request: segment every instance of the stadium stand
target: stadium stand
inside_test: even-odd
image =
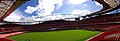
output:
[[[120,28],[117,28],[117,29],[109,31],[107,31],[100,35],[91,39],[92,40],[87,40],[90,41],[119,41],[120,39],[119,35],[120,37]]]
[[[4,25],[0,26],[2,28],[4,28],[4,32],[8,32],[17,31],[21,31],[24,30],[22,31],[28,30],[32,31],[33,30],[37,30],[41,29],[41,31],[44,31],[50,29],[57,28],[53,30],[66,29],[83,29],[94,30],[105,31],[113,29],[119,27],[120,22],[119,24],[119,22],[120,18],[119,20],[120,15],[119,17],[120,14],[112,14],[110,15],[106,15],[100,16],[93,18],[92,17],[90,21],[90,19],[78,21],[59,21],[61,22],[55,21],[50,21],[39,24],[33,25],[23,25],[9,24]],[[7,28],[8,27],[10,28]],[[13,28],[15,29],[12,29]]]

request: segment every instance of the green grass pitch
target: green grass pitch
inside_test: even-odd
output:
[[[61,31],[57,31],[43,32],[32,32],[19,35],[8,37],[11,39],[18,41],[83,41],[87,39],[100,33],[99,31],[95,31],[81,30],[65,30]]]

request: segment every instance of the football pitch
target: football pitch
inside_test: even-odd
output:
[[[11,39],[18,41],[85,41],[87,39],[100,33],[99,31],[95,31],[81,30],[64,30],[62,31],[56,31],[42,32],[31,32],[27,33],[14,36],[8,37]]]

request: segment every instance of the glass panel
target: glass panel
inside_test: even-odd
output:
[[[1,16],[0,17],[2,17],[9,9],[13,5],[13,2],[10,1],[2,1],[0,2],[0,10],[1,12],[0,12]],[[12,5],[11,4],[12,4]],[[10,5],[11,5],[11,6]]]

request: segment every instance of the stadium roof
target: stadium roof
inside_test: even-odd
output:
[[[120,6],[120,0],[95,0],[98,2],[103,5],[103,7],[100,11],[90,14],[91,17],[91,15],[100,14],[98,15],[102,14],[105,14],[115,10],[119,8]]]
[[[37,22],[36,21],[43,21],[56,20],[63,19],[68,20],[66,19],[74,20],[74,18],[80,18],[81,21],[82,19],[81,15],[82,16],[91,15],[104,13],[105,12],[112,10],[117,7],[120,3],[120,1],[118,0],[80,0],[82,1],[76,0],[56,0],[58,1],[54,0],[50,1],[52,0],[47,1],[49,0],[32,0],[28,1],[27,2],[25,1],[1,1],[1,4],[5,4],[6,6],[6,7],[1,8],[4,12],[0,19],[1,20],[7,21],[10,22],[19,22],[17,23],[19,24],[23,23],[23,24],[27,23],[25,24],[34,24],[39,23]],[[4,2],[11,2],[11,4],[8,4],[9,6],[6,5],[8,3],[2,3]],[[4,8],[8,7],[10,8],[8,10]],[[18,4],[16,5],[13,4]],[[20,22],[22,23],[18,23]],[[42,22],[39,22],[40,23]]]
[[[0,21],[4,21],[2,20],[7,17],[9,15],[17,8],[23,3],[27,0],[22,1],[14,0],[12,1],[8,0],[10,1],[0,0]]]

